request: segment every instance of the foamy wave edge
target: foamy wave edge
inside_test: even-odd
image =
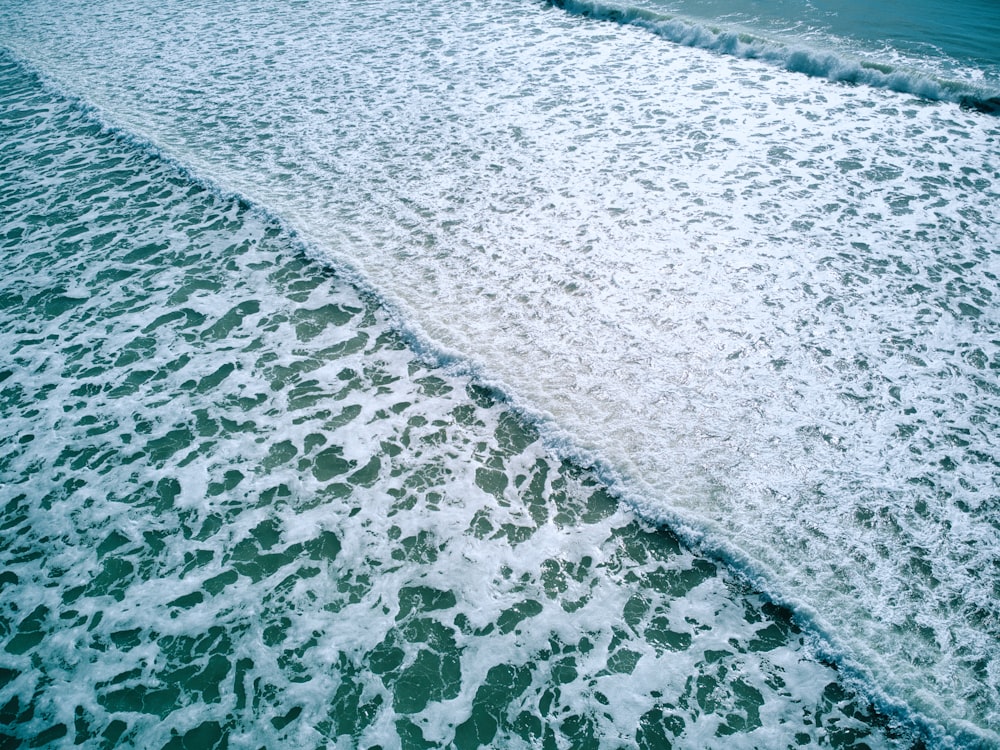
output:
[[[996,747],[997,736],[964,720],[948,725],[911,707],[906,701],[880,685],[868,668],[858,661],[810,605],[777,588],[767,572],[710,526],[710,522],[657,502],[657,494],[639,477],[627,476],[593,450],[582,447],[574,435],[558,425],[553,415],[519,397],[515,389],[498,379],[472,357],[438,342],[407,314],[403,302],[374,283],[345,253],[338,251],[328,243],[312,239],[283,216],[252,196],[233,189],[177,158],[141,132],[131,130],[100,107],[85,100],[65,82],[39,69],[29,58],[10,46],[0,43],[0,63],[5,58],[36,78],[41,88],[75,108],[80,116],[120,143],[166,165],[187,181],[224,201],[233,201],[261,222],[276,227],[286,235],[291,249],[326,267],[385,312],[390,325],[419,359],[486,390],[525,422],[536,428],[544,446],[556,457],[594,475],[612,495],[631,509],[639,519],[654,527],[669,531],[691,550],[723,565],[737,581],[765,599],[790,611],[795,622],[807,636],[806,651],[810,656],[837,669],[841,681],[871,703],[896,729],[911,738],[915,747],[923,746],[943,750]]]
[[[577,16],[641,28],[671,42],[684,46],[704,49],[739,58],[763,61],[785,70],[835,82],[873,87],[911,95],[927,100],[954,103],[966,109],[1000,117],[1000,89],[975,86],[967,83],[939,78],[904,67],[848,57],[830,51],[786,44],[739,31],[706,25],[676,16],[660,14],[646,9],[581,0],[545,0],[546,4]]]

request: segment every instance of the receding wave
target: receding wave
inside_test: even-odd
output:
[[[485,375],[516,402],[548,410],[566,430],[563,456],[578,444],[623,472],[644,518],[665,521],[689,540],[715,533],[701,545],[752,577],[755,570],[811,626],[832,638],[831,652],[859,670],[884,705],[897,697],[967,747],[996,740],[995,675],[985,670],[997,644],[990,569],[996,531],[989,525],[996,412],[987,332],[994,319],[988,263],[997,204],[996,179],[983,165],[995,124],[936,105],[883,114],[881,90],[830,85],[822,98],[802,76],[770,76],[757,64],[704,65],[704,54],[680,54],[649,34],[621,33],[518,2],[464,7],[419,3],[387,25],[381,8],[347,2],[316,29],[312,11],[226,8],[211,18],[193,17],[182,2],[116,25],[117,16],[68,15],[52,39],[27,48],[47,75],[61,76],[100,111],[201,175],[294,224],[314,253],[359,269],[428,348]],[[102,47],[131,35],[161,45],[136,55],[134,65],[107,65]],[[751,114],[767,109],[749,128],[728,113]],[[929,727],[930,745],[946,746]],[[190,30],[174,44],[174,29]]]
[[[468,392],[479,396],[471,403],[462,401],[463,381],[450,374],[431,371],[395,343],[377,304],[317,270],[294,259],[308,248],[267,208],[236,192],[228,192],[211,179],[200,177],[152,143],[105,118],[99,108],[60,91],[25,65],[21,91],[52,91],[52,98],[20,107],[10,121],[27,120],[43,111],[40,104],[56,111],[51,117],[59,128],[23,127],[21,133],[8,134],[20,160],[15,167],[44,162],[48,173],[25,169],[32,188],[12,201],[22,218],[7,238],[8,248],[29,244],[21,242],[24,222],[41,226],[39,209],[58,202],[68,208],[31,238],[32,247],[45,247],[49,252],[21,252],[12,260],[14,293],[4,293],[5,310],[31,316],[28,320],[35,327],[53,327],[54,321],[67,332],[59,345],[72,343],[69,351],[85,358],[58,374],[54,369],[45,373],[48,382],[39,391],[55,400],[61,389],[98,377],[117,386],[99,397],[95,386],[89,397],[60,407],[65,413],[91,411],[65,430],[70,435],[66,442],[51,440],[49,446],[38,448],[29,429],[39,431],[45,424],[37,409],[22,408],[31,399],[34,406],[47,397],[20,386],[22,378],[38,384],[39,373],[26,374],[28,357],[47,356],[57,335],[27,339],[9,328],[2,332],[18,342],[19,372],[13,368],[3,372],[2,381],[10,380],[4,396],[17,406],[13,432],[31,439],[19,441],[19,447],[2,468],[19,467],[31,460],[32,472],[54,474],[62,458],[82,444],[85,458],[74,467],[77,489],[90,486],[115,489],[106,493],[108,505],[130,503],[128,515],[119,512],[111,521],[97,512],[91,526],[76,520],[71,531],[47,534],[49,519],[62,519],[62,513],[48,513],[34,519],[28,492],[15,497],[6,508],[12,520],[6,524],[50,555],[76,556],[77,567],[87,571],[94,545],[86,545],[87,534],[108,535],[108,525],[125,518],[129,528],[147,523],[146,538],[159,528],[186,529],[189,522],[204,526],[198,540],[202,552],[193,564],[191,555],[185,557],[186,567],[157,568],[158,575],[171,584],[162,588],[133,585],[142,575],[133,573],[149,560],[182,559],[174,545],[189,546],[184,533],[162,533],[160,545],[133,544],[113,527],[109,538],[117,545],[104,567],[115,574],[99,574],[86,589],[70,587],[76,581],[71,571],[52,570],[41,552],[15,561],[19,575],[4,574],[5,598],[20,602],[31,597],[35,583],[44,574],[51,589],[62,585],[76,612],[96,612],[90,619],[87,638],[77,635],[88,623],[87,615],[72,624],[61,618],[57,622],[47,607],[38,607],[5,650],[7,661],[29,676],[63,657],[59,648],[38,648],[49,644],[57,633],[71,632],[74,652],[85,656],[59,668],[72,674],[75,694],[95,696],[86,715],[82,707],[75,710],[77,737],[96,735],[106,724],[111,732],[123,733],[125,722],[115,717],[128,714],[134,723],[126,737],[138,745],[160,746],[168,736],[211,737],[214,741],[236,727],[274,738],[273,745],[289,744],[288,738],[317,710],[341,712],[343,688],[332,697],[314,685],[303,699],[294,687],[303,682],[303,677],[329,667],[317,658],[317,667],[305,660],[273,664],[265,659],[267,651],[234,660],[233,654],[249,650],[257,639],[256,631],[244,623],[251,617],[269,632],[288,631],[296,638],[293,623],[308,619],[317,594],[307,588],[306,580],[326,580],[313,565],[323,565],[328,575],[350,576],[331,564],[339,557],[342,539],[349,539],[350,528],[331,530],[342,507],[348,521],[359,514],[340,502],[341,482],[329,483],[361,462],[349,453],[341,455],[339,444],[315,452],[298,470],[306,482],[317,481],[309,492],[300,493],[286,531],[280,519],[258,520],[278,491],[277,487],[260,491],[261,503],[234,502],[226,523],[202,523],[202,518],[215,518],[213,498],[237,489],[244,475],[234,468],[239,465],[258,487],[267,487],[271,477],[293,476],[284,465],[298,452],[286,427],[292,414],[296,424],[327,419],[327,403],[347,404],[330,429],[350,433],[350,445],[362,443],[359,414],[378,396],[400,404],[407,399],[402,410],[421,411],[407,416],[409,434],[415,426],[438,429],[433,420],[447,414],[443,409],[462,408],[474,416],[466,421],[499,434],[511,455],[500,470],[493,468],[495,482],[506,484],[526,464],[534,467],[530,485],[538,492],[558,493],[558,485],[545,477],[564,472],[572,490],[581,470],[550,460],[534,440],[537,435],[534,426],[513,420],[505,405],[493,403],[492,396],[473,383]],[[609,520],[615,505],[604,491],[582,483],[580,493],[589,499],[577,519],[567,513],[573,509],[574,496],[560,495],[559,512],[567,542],[554,546],[565,551],[573,541],[579,547],[578,527],[594,527],[601,522],[616,534],[616,554],[624,560],[622,579],[633,569],[642,575],[659,553],[678,569],[676,587],[698,588],[697,599],[711,597],[716,618],[721,611],[727,616],[728,648],[738,644],[738,634],[747,644],[732,660],[741,666],[736,673],[735,705],[751,705],[750,715],[760,715],[755,698],[761,694],[794,712],[798,701],[788,701],[778,673],[787,676],[790,670],[800,678],[799,696],[815,685],[822,694],[823,684],[812,675],[828,676],[829,668],[823,665],[802,665],[795,644],[785,645],[779,628],[755,614],[744,620],[744,605],[716,578],[714,565],[675,548],[672,536],[659,535],[664,552],[646,542],[638,525],[626,527],[636,538],[634,542]],[[425,606],[432,613],[465,607],[461,588],[466,581],[475,593],[484,562],[480,560],[504,559],[497,551],[482,552],[473,560],[463,546],[443,545],[426,559],[410,563],[419,573],[447,571],[449,582],[460,592],[407,585],[405,577],[392,597],[400,601],[397,618],[340,617],[354,643],[368,639],[374,658],[387,649],[379,644],[406,637],[396,635]],[[418,659],[415,669],[402,661],[398,675],[387,670],[352,669],[343,657],[334,667],[342,684],[389,691],[390,700],[371,703],[370,713],[400,715],[398,725],[442,699],[452,699],[462,679],[473,679],[468,654],[449,652],[450,625],[442,625],[442,656],[421,656],[422,660],[437,659],[450,670],[439,688],[433,681],[440,668],[418,682],[410,675],[424,666]],[[500,620],[501,637],[524,620],[554,623],[551,638],[548,630],[539,628],[539,647],[524,646],[526,636],[519,629],[517,656],[523,653],[548,653],[564,670],[558,679],[563,684],[591,679],[581,658],[578,677],[576,662],[570,662],[566,654],[543,650],[552,646],[559,631],[580,636],[571,614],[580,610],[577,618],[591,618],[587,635],[597,640],[591,615],[583,608],[593,599],[593,611],[615,596],[618,572],[584,579],[588,585],[582,599],[565,606],[553,595],[519,602],[511,614]],[[32,745],[44,744],[47,737],[59,738],[69,720],[64,717],[70,710],[58,700],[59,685],[31,695],[31,711],[9,711],[29,701],[24,679],[8,703],[3,722],[16,724],[15,731],[32,738]],[[647,649],[667,659],[698,645],[697,634],[693,637],[667,629],[668,617],[653,617],[659,610],[649,605],[637,614],[629,610],[630,621],[652,644]],[[114,164],[113,189],[126,193],[154,186],[160,212],[154,222],[130,205],[114,215],[97,218],[89,213],[89,201],[97,196],[102,205],[109,178],[101,164]],[[384,508],[372,517],[387,528],[375,531],[359,570],[379,553],[386,559],[374,564],[386,568],[404,558],[401,550],[409,537],[392,544],[401,535],[387,529],[398,522],[401,514],[415,508],[414,517],[427,512],[422,504]],[[460,444],[457,438],[434,450],[422,448],[416,470],[464,471],[479,477],[475,482],[500,492],[481,477],[472,454],[479,448],[472,440]],[[227,435],[222,427],[188,429],[183,421],[171,430],[177,401],[188,396],[204,416],[203,425],[236,408],[242,420],[236,436]],[[463,526],[489,521],[489,512],[505,518],[511,514],[484,489],[480,509],[471,500],[466,486],[454,511],[442,504]],[[382,377],[377,395],[371,383],[367,389],[352,383],[367,366],[374,373],[366,343],[382,341],[389,354],[382,353],[395,370],[409,371],[409,378],[390,378],[381,371],[362,377]],[[310,393],[320,387],[315,379],[299,385],[296,375],[300,371],[313,373],[328,356],[341,369],[335,397],[320,398]],[[288,391],[296,395],[286,409],[276,408],[266,398],[235,403],[235,395],[228,401],[229,389],[240,393],[246,387],[242,373],[261,379],[260,388],[269,392]],[[144,702],[145,680],[176,679],[176,670],[193,671],[190,663],[212,665],[212,673],[164,689],[160,704]],[[243,524],[244,516],[254,515],[254,530],[240,538],[241,550],[250,548],[266,528],[269,548],[281,551],[266,555],[234,556],[230,567],[228,546]],[[119,398],[143,405],[141,425],[138,432],[132,432],[132,422],[99,416],[93,402],[114,405]],[[378,493],[369,492],[381,475],[390,471],[376,455],[355,479],[351,490],[373,503]],[[608,734],[616,721],[631,728],[636,723],[650,724],[652,728],[639,730],[641,738],[657,730],[652,720],[661,721],[659,708],[634,721],[625,713],[594,711],[607,724],[597,728]],[[642,653],[626,649],[609,654],[610,664],[619,671],[599,672],[594,679],[616,679],[615,673],[633,672]],[[177,356],[160,370],[164,376],[135,376],[137,361],[155,361],[160,347]],[[111,274],[135,273],[133,267],[142,268],[143,278],[158,280],[152,296],[143,285],[107,284]],[[148,650],[160,649],[157,621],[164,609],[170,611],[171,634],[161,640],[164,645],[154,668],[144,662]],[[369,592],[356,586],[348,594],[357,600],[344,605],[348,595],[340,591],[332,594],[337,605],[363,609],[366,614],[374,607],[364,598]],[[264,607],[276,582],[288,589],[289,581],[298,581],[301,595],[284,594],[279,607]],[[371,717],[363,711],[357,717],[339,718],[338,731],[367,732]],[[148,451],[125,461],[111,445],[142,440]],[[56,280],[64,282],[33,297],[21,292],[54,284],[45,259],[60,251]],[[759,693],[746,666],[753,653],[763,653]],[[481,616],[495,598],[497,584],[485,590],[487,598],[467,608],[471,616]],[[213,636],[209,656],[193,648],[209,619]],[[163,473],[156,490],[134,487],[143,471]],[[259,270],[270,269],[269,284],[251,288],[244,279]],[[525,570],[545,572],[557,564],[566,565],[560,552],[559,560],[524,563]],[[487,531],[479,533],[479,544],[506,550],[506,536],[487,538]],[[411,636],[399,645],[418,654],[427,636]],[[102,669],[120,670],[131,681],[102,682]],[[428,491],[442,492],[431,496],[447,500],[447,483],[437,478]],[[30,161],[57,140],[61,161],[46,156]],[[241,698],[244,682],[266,696],[249,701]],[[207,490],[197,480],[225,472],[228,490],[222,482],[207,484]],[[216,445],[238,443],[250,454],[219,452]],[[695,682],[681,670],[674,670],[683,687],[693,694]],[[663,691],[663,670],[650,670],[650,684]],[[720,649],[711,651],[707,671],[728,657]],[[0,75],[16,67],[0,47]],[[637,705],[635,685],[642,677],[641,669],[632,677],[628,703]],[[507,728],[498,725],[480,735],[507,739]],[[508,574],[512,587],[519,594],[525,590],[525,578]],[[775,669],[776,676],[768,683],[766,660],[785,660]],[[280,720],[253,723],[259,712],[272,711]],[[59,500],[61,508],[74,508],[75,489]],[[286,351],[283,342],[299,342],[288,360],[277,355]],[[379,411],[378,426],[393,419],[391,408]],[[547,518],[539,525],[551,537],[555,523]],[[704,697],[692,697],[708,706],[721,705],[717,690],[711,704]],[[251,321],[267,322],[266,341]],[[493,627],[481,627],[475,638],[490,638]],[[431,399],[419,400],[419,389],[435,389]],[[204,722],[193,729],[185,722],[191,714]],[[283,538],[294,531],[303,539],[292,545]],[[655,603],[656,589],[650,585],[642,595]],[[63,245],[55,241],[58,236],[84,239]],[[319,289],[312,301],[325,303],[319,308],[308,303],[313,286]],[[371,597],[383,597],[385,584],[372,588]],[[87,438],[107,447],[107,452],[88,446]],[[135,721],[132,717],[143,712],[157,718]],[[591,568],[591,559],[580,552],[583,568]],[[121,646],[121,633],[129,633],[130,645]],[[150,311],[171,310],[151,321]],[[109,549],[106,543],[93,552],[96,558]],[[456,452],[456,445],[468,447],[468,457]],[[147,502],[143,490],[160,493]],[[548,656],[533,658],[546,669]],[[316,587],[328,596],[333,588],[327,585]],[[199,690],[222,697],[202,699]],[[178,309],[173,300],[194,301]],[[636,637],[635,649],[646,649],[646,644]],[[242,438],[243,431],[256,436],[255,442]],[[101,358],[107,350],[125,355]],[[688,623],[699,613],[685,610]],[[472,575],[461,576],[460,565],[472,571]],[[272,443],[266,454],[255,446]],[[121,605],[105,609],[107,598]],[[778,620],[791,634],[799,630]],[[237,708],[216,721],[231,704]],[[149,335],[133,340],[136,329]],[[48,721],[54,729],[37,733]],[[173,326],[188,333],[174,337]],[[390,492],[379,495],[384,501],[395,497]],[[67,177],[67,163],[78,170]],[[617,666],[621,659],[630,659],[627,667]],[[34,304],[39,299],[51,299],[51,304]],[[226,603],[217,611],[213,599]],[[558,583],[575,595],[571,584]],[[224,680],[219,675],[233,674],[236,679]],[[158,281],[170,276],[173,286]],[[93,325],[93,317],[100,316],[101,326]],[[633,554],[634,560],[623,557],[623,550]],[[763,604],[763,612],[779,611]],[[837,703],[844,702],[844,695],[836,693]],[[72,277],[81,279],[77,284],[65,281]],[[361,515],[356,523],[370,525]],[[202,328],[201,336],[187,330]],[[504,642],[494,637],[499,651]],[[597,699],[601,705],[608,705],[605,697]],[[97,463],[86,463],[100,453]],[[845,711],[844,722],[854,721]],[[235,344],[250,346],[241,352]],[[80,337],[90,336],[85,347]],[[18,609],[12,606],[1,617]],[[73,199],[85,194],[87,201]]]
[[[705,49],[745,59],[762,60],[790,71],[838,82],[881,88],[930,100],[950,102],[991,115],[1000,116],[1000,90],[942,78],[899,65],[853,58],[840,53],[791,44],[719,26],[711,26],[678,16],[658,13],[646,9],[580,0],[548,0],[549,4],[572,14],[642,28],[672,42],[686,46]]]
[[[284,251],[296,257],[305,257],[331,271],[345,295],[358,295],[352,302],[380,312],[379,323],[391,329],[415,356],[411,367],[425,367],[457,382],[465,381],[481,401],[512,416],[526,433],[540,438],[540,444],[570,475],[589,476],[604,486],[598,494],[609,502],[623,501],[642,523],[666,533],[668,539],[678,539],[712,564],[721,563],[736,576],[736,591],[752,591],[776,611],[787,611],[794,620],[795,633],[804,632],[809,656],[819,663],[816,669],[833,669],[852,698],[871,702],[867,710],[878,712],[871,721],[888,724],[897,734],[951,747],[946,731],[938,722],[884,690],[838,643],[836,635],[815,620],[808,604],[772,590],[753,562],[708,533],[692,519],[657,506],[625,482],[619,472],[599,456],[577,444],[572,436],[552,423],[550,418],[520,402],[471,359],[437,343],[398,307],[395,299],[383,291],[347,260],[331,258],[298,233],[280,212],[171,155],[153,141],[116,121],[109,113],[76,94],[13,51],[0,45],[0,66],[15,67],[32,80],[32,84],[58,101],[67,120],[154,173],[175,180],[172,186],[188,196],[201,196],[212,205],[231,206],[236,217],[262,227]]]

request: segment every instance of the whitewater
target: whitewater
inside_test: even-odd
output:
[[[861,64],[848,51],[788,52],[788,38],[683,21],[699,34],[670,35],[678,10],[515,2],[178,2],[0,2],[4,75],[4,382],[4,647],[0,715],[14,742],[202,746],[324,746],[693,747],[871,746],[994,747],[1000,745],[1000,519],[998,515],[1000,119],[989,114],[996,70],[981,61],[978,74],[913,52]]]

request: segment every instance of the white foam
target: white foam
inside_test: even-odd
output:
[[[807,32],[797,29],[762,33],[736,24],[728,18],[720,25],[668,13],[657,2],[623,5],[585,0],[554,0],[554,5],[577,15],[639,27],[677,44],[705,49],[746,59],[762,60],[789,71],[840,82],[865,85],[975,107],[996,113],[999,91],[995,69],[990,82],[982,69],[968,67],[939,53],[930,58],[896,50],[886,43],[884,49],[866,49],[863,45],[812,29]]]
[[[218,183],[277,211],[318,251],[359,272],[403,314],[429,347],[457,353],[580,452],[600,459],[647,518],[665,519],[747,570],[815,623],[849,664],[951,731],[996,741],[995,676],[975,666],[997,656],[990,555],[998,540],[984,507],[997,490],[993,463],[998,407],[990,366],[997,358],[993,229],[999,221],[996,121],[901,95],[812,82],[753,62],[676,48],[642,32],[521,6],[398,5],[389,24],[380,8],[347,4],[319,17],[304,7],[281,10],[216,8],[211,16],[191,15],[179,4],[160,2],[139,12],[40,5],[5,16],[5,40],[121,124]]]

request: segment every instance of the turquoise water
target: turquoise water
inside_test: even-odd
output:
[[[1000,7],[990,0],[971,0],[959,3],[930,0],[909,3],[788,0],[762,3],[752,0],[636,0],[630,3],[596,2],[589,0],[555,0],[554,5],[586,16],[638,25],[674,42],[747,58],[764,60],[791,71],[842,82],[858,83],[955,103],[993,114],[1000,112]]]
[[[1000,128],[966,98],[985,103],[990,67],[967,56],[946,73],[936,52],[915,68],[894,58],[860,69],[937,85],[933,92],[795,68],[803,59],[763,23],[728,37],[732,14],[700,21],[676,11],[531,4],[323,2],[0,3],[3,57],[2,238],[2,459],[0,714],[4,746],[279,747],[994,747],[1000,744],[997,436],[1000,432],[997,226],[1000,221]]]
[[[2,288],[4,454],[0,695],[3,747],[270,747],[597,746],[611,741],[656,748],[678,736],[705,747],[737,733],[756,744],[851,746],[859,737],[889,747],[881,719],[812,654],[789,612],[767,603],[708,560],[683,549],[668,531],[647,528],[622,509],[590,473],[556,459],[541,446],[536,431],[480,387],[421,362],[406,348],[378,306],[304,255],[290,234],[236,200],[208,192],[171,166],[103,131],[71,104],[39,89],[37,80],[4,61],[3,245],[8,264]]]
[[[1000,6],[990,0],[917,0],[904,3],[891,0],[860,2],[853,0],[776,0],[772,2],[757,0],[669,0],[657,3],[662,8],[716,23],[731,22],[779,33],[788,38],[823,40],[846,49],[853,43],[854,49],[872,54],[905,54],[915,59],[922,58],[978,70],[995,79],[1000,69]]]

